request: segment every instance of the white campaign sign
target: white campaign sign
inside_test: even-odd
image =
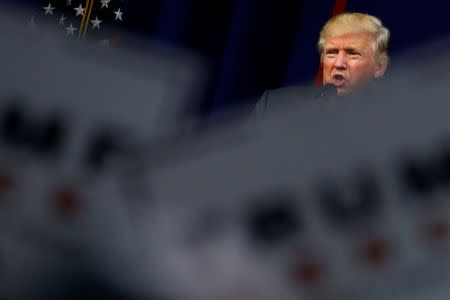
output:
[[[358,299],[369,294],[372,299],[392,299],[409,291],[408,280],[425,280],[434,273],[441,274],[442,270],[433,266],[439,265],[444,269],[445,279],[450,275],[448,251],[449,241],[445,235],[450,219],[448,196],[450,155],[448,149],[450,121],[448,117],[450,88],[443,80],[415,86],[401,84],[409,80],[404,77],[380,85],[374,90],[345,99],[334,99],[329,102],[290,106],[286,111],[282,110],[255,126],[251,125],[233,129],[234,135],[248,137],[243,141],[209,153],[201,153],[186,161],[150,172],[148,181],[152,191],[152,197],[162,204],[161,211],[181,206],[180,213],[172,215],[172,226],[188,232],[189,212],[215,209],[228,220],[234,220],[233,233],[241,238],[240,254],[245,257],[247,247],[257,247],[253,259],[290,284],[292,292],[308,297],[336,297],[344,299]],[[267,235],[281,225],[286,239],[258,244],[249,232],[247,210],[256,212],[268,203],[274,206],[286,202],[284,209],[276,208],[286,218],[293,218],[303,225],[298,232],[283,223],[267,229]],[[237,273],[252,273],[251,268],[230,257],[227,267]],[[167,262],[165,271],[175,279],[177,274],[190,281]],[[288,276],[298,264],[297,281],[289,281]],[[272,260],[257,258],[257,252],[272,253]],[[273,285],[274,291],[280,283],[276,280],[266,278],[266,287]],[[213,244],[228,235],[218,233],[209,243]],[[206,279],[202,285],[211,287]],[[161,252],[169,253],[162,245]],[[192,224],[196,224],[195,217],[191,217]],[[155,241],[149,240],[148,244],[155,245]],[[255,266],[253,273],[260,274]],[[424,284],[423,289],[433,286]],[[227,259],[217,257],[218,261]]]

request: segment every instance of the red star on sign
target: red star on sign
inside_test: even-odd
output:
[[[377,266],[384,265],[387,261],[390,255],[389,246],[387,241],[381,238],[375,238],[365,242],[359,250],[359,257],[366,263],[370,265]]]
[[[442,243],[446,241],[448,237],[449,233],[449,229],[448,224],[445,220],[440,219],[432,220],[425,224],[422,224],[419,229],[419,238],[421,242],[426,244],[429,246],[434,247],[438,246],[443,245]]]
[[[8,172],[3,172],[0,172],[0,193],[2,193],[6,192],[10,190],[14,187],[15,183],[11,175],[8,174]]]
[[[322,275],[322,264],[317,261],[318,260],[312,259],[305,259],[294,266],[294,277],[296,281],[304,285],[311,287],[316,286],[320,283]]]
[[[67,218],[72,217],[76,214],[79,209],[81,202],[78,193],[75,188],[68,186],[59,186],[53,193],[52,198],[51,196],[53,206],[56,212],[60,217]]]
[[[434,240],[443,240],[448,234],[448,225],[443,222],[435,222],[435,223],[430,225],[429,230],[429,236]]]

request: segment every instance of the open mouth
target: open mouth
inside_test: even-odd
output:
[[[336,85],[337,86],[341,86],[345,84],[345,77],[342,75],[337,74],[332,77],[332,84]]]

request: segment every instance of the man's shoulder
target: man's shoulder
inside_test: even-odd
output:
[[[255,109],[256,113],[263,113],[267,111],[275,109],[280,105],[285,105],[290,102],[307,102],[316,100],[320,95],[320,90],[315,86],[289,86],[265,91],[257,103]]]
[[[318,88],[314,86],[286,86],[288,87],[283,87],[275,89],[270,90],[266,90],[265,92],[270,100],[277,101],[277,99],[295,100],[298,99],[312,100],[311,97],[314,98],[318,92]]]

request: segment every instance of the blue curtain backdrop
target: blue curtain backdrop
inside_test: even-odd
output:
[[[143,38],[158,39],[192,50],[202,56],[210,63],[211,71],[207,88],[195,109],[206,115],[220,112],[237,104],[253,104],[265,89],[294,84],[313,84],[318,67],[319,57],[316,50],[316,43],[321,26],[331,16],[336,0],[150,0],[127,0],[127,9],[124,24],[127,30],[140,34]],[[392,32],[390,50],[393,64],[395,65],[395,57],[401,55],[402,51],[410,47],[450,33],[450,27],[447,20],[450,2],[439,0],[420,1],[416,0],[402,1],[380,0],[347,0],[346,10],[373,14],[381,18]],[[14,4],[31,5],[36,0],[13,0]]]

